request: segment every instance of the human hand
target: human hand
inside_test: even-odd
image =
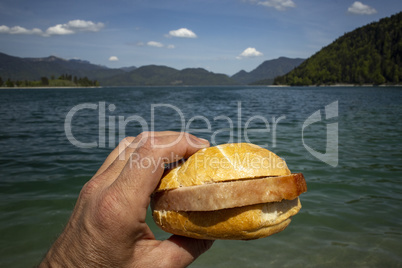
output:
[[[94,176],[84,186],[81,191],[72,215],[65,229],[50,249],[39,267],[160,267],[184,267],[188,265],[212,246],[213,241],[207,240],[199,240],[173,235],[165,241],[157,241],[145,221],[147,209],[150,202],[150,196],[157,186],[163,174],[165,164],[175,162],[183,158],[187,158],[198,150],[209,146],[208,141],[197,138],[191,134],[171,132],[148,132],[139,134],[136,138],[130,137],[125,139],[114,149]]]

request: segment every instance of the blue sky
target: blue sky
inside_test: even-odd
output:
[[[282,56],[307,58],[345,33],[369,23],[402,11],[402,2],[398,0],[364,0],[360,1],[332,0],[154,0],[93,0],[83,1],[37,0],[0,0],[0,52],[20,57],[46,57],[52,55],[67,59],[80,59],[114,68],[129,66],[140,66],[152,64],[164,65],[179,69],[191,67],[201,67],[213,72],[231,75],[241,70],[251,71],[264,61]]]

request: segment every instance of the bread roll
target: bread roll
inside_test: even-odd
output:
[[[224,239],[247,240],[265,237],[284,230],[290,224],[290,217],[298,213],[301,207],[298,196],[307,190],[305,180],[302,174],[291,174],[284,160],[268,150],[255,145],[244,143],[237,144],[226,144],[200,150],[192,156],[185,162],[166,173],[151,198],[151,205],[154,221],[161,229],[173,234],[202,239]]]

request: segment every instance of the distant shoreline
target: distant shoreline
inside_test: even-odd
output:
[[[64,87],[0,87],[0,91],[2,89],[73,89],[78,88],[76,89],[89,88],[102,88],[102,86],[92,87],[71,87],[68,86]]]
[[[358,84],[335,84],[331,85],[312,85],[300,86],[282,85],[266,85],[266,87],[307,87],[305,88],[312,87],[402,87],[402,84],[390,85],[383,85],[365,84],[360,85]]]
[[[333,85],[314,85],[302,86],[280,85],[223,85],[226,87],[234,86],[257,87],[282,88],[295,88],[302,87],[306,88],[327,87],[357,87],[355,88],[364,87],[402,87],[402,84],[392,85],[381,85],[365,84],[361,85],[349,84],[335,84]],[[73,87],[66,86],[56,87],[0,87],[0,91],[2,89],[81,89],[85,88],[92,89],[96,88],[119,87],[156,87],[152,86],[143,85],[143,86],[136,85],[134,86],[102,86],[80,87],[75,86]],[[197,86],[209,87],[204,85],[190,85],[192,86],[186,85],[159,85],[162,87],[199,87]],[[211,86],[223,86],[221,85],[208,85]]]

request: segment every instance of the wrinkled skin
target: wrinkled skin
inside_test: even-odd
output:
[[[210,146],[207,141],[186,133],[166,132],[145,132],[136,137],[125,138],[111,153],[97,172],[84,186],[81,191],[75,207],[65,229],[52,246],[43,260],[39,267],[186,267],[212,246],[213,241],[192,239],[174,235],[164,241],[156,240],[145,220],[151,194],[157,186],[163,173],[165,164],[171,163],[190,156],[200,149]]]

